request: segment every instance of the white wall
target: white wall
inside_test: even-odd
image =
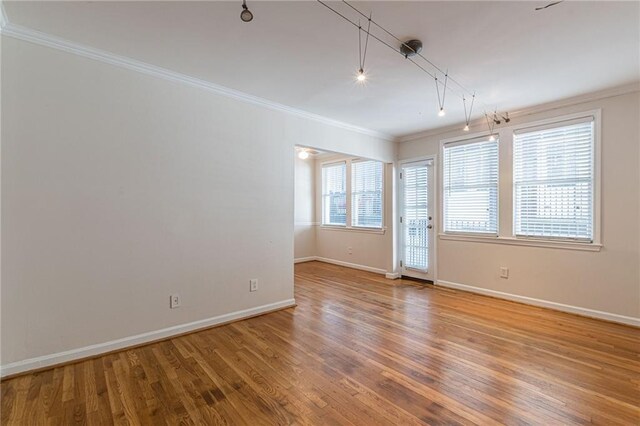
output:
[[[2,41],[2,213],[1,366],[42,356],[41,364],[58,359],[49,355],[255,307],[292,301],[293,291],[294,144],[304,140],[307,145],[330,150],[343,146],[348,153],[392,162],[395,147],[389,142],[304,118],[227,98],[212,92],[3,36]],[[172,292],[182,295],[182,308],[169,311],[168,298]],[[248,279],[259,278],[259,292],[248,292]]]
[[[315,193],[315,161],[311,157],[304,160],[296,157],[295,164],[294,227],[294,259],[299,260],[307,258],[311,258],[316,256],[316,246]]]
[[[567,106],[516,118],[510,124],[524,123],[589,110],[602,108],[602,242],[604,246],[600,252],[591,252],[470,242],[438,240],[438,280],[465,285],[630,317],[640,318],[640,171],[640,96],[637,92]],[[462,131],[457,130],[400,143],[398,147],[399,160],[428,155],[439,154],[440,140],[463,135]],[[509,280],[499,278],[499,266],[510,267]],[[511,190],[501,187],[501,191]]]
[[[394,226],[392,205],[393,193],[393,163],[386,163],[384,170],[384,196],[383,232],[362,230],[333,228],[316,226],[316,257],[367,267],[382,273],[393,272],[393,230]],[[324,157],[316,160],[315,183],[316,201],[315,205],[317,222],[321,222],[322,212],[322,163],[327,162],[334,162],[356,158],[351,156],[338,155],[330,157]],[[352,252],[348,252],[351,246]]]

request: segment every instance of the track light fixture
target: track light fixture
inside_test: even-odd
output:
[[[422,42],[416,39],[402,40],[382,25],[372,19],[371,14],[367,15],[348,0],[342,0],[342,4],[361,17],[368,20],[367,41],[370,36],[382,45],[402,56],[431,78],[435,79],[439,105],[438,116],[442,117],[446,114],[445,109],[445,99],[449,79],[454,84],[454,88],[450,88],[453,94],[463,99],[465,106],[465,125],[463,131],[469,131],[473,105],[476,95],[453,77],[449,77],[448,70],[443,70],[427,57],[421,53],[422,49]],[[366,54],[366,42],[363,55],[362,50],[362,34],[364,30],[359,22],[348,16],[349,14],[334,8],[333,3],[326,0],[316,0],[316,2],[358,29],[359,34],[360,62],[356,78],[358,82],[364,83],[367,78],[365,71],[364,61]],[[493,126],[503,123],[495,112],[491,119],[486,112],[484,113],[491,131],[491,139],[496,141],[496,137],[493,133]],[[371,24],[384,33],[379,35],[370,32]],[[472,96],[471,105],[467,113],[466,109],[466,96]],[[510,120],[508,114],[500,116],[507,124]],[[489,110],[486,104],[480,101],[484,111]],[[444,83],[438,80],[438,76],[444,75]],[[398,44],[388,41],[388,37],[393,38]],[[489,124],[489,119],[493,120],[493,125]]]
[[[251,11],[250,12],[246,4],[246,0],[243,0],[242,9],[243,9],[240,15],[241,20],[244,22],[248,22],[252,21],[253,17],[253,15]]]
[[[363,30],[361,25],[358,23],[358,30],[359,52],[359,67],[356,78],[359,83],[364,83],[366,79],[366,75],[364,71],[364,67],[366,59],[371,23],[371,14],[368,19],[368,27],[366,31],[366,35],[364,47],[364,52],[362,46],[362,34]]]
[[[442,95],[442,97],[441,98],[438,79],[439,78],[435,77],[435,82],[437,91],[438,101],[440,109],[439,108],[438,116],[441,117],[445,116],[444,104],[445,100],[447,86],[448,78],[448,73],[445,73],[445,77]]]
[[[463,103],[465,115],[465,125],[463,129],[463,131],[468,132],[469,130],[469,125],[473,108],[473,107],[475,100],[475,92],[472,96],[472,98],[469,110],[467,112],[466,99],[464,95],[463,96]]]
[[[485,116],[490,133],[489,141],[493,142],[494,140],[495,142],[496,138],[494,134],[494,128],[496,124],[498,124],[495,119],[490,120],[488,115],[485,111]],[[495,118],[495,112],[494,114],[494,118]]]

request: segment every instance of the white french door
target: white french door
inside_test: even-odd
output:
[[[435,251],[433,249],[435,219],[433,215],[434,211],[434,167],[432,159],[401,164],[400,185],[400,215],[401,247],[400,254],[402,275],[433,281],[435,277],[434,270]]]

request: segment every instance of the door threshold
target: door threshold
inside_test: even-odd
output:
[[[400,279],[407,280],[418,282],[424,284],[429,284],[433,285],[434,283],[434,281],[432,280],[417,278],[405,275],[401,275]]]

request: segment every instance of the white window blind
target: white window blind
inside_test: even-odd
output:
[[[443,187],[444,232],[478,233],[497,234],[498,222],[498,141],[490,141],[486,139],[444,144]]]
[[[352,185],[351,190],[352,197],[351,212],[352,227],[361,227],[382,228],[383,188],[383,162],[371,161],[352,161],[351,176]]]
[[[410,166],[403,168],[404,208],[403,214],[404,232],[404,244],[405,248],[404,259],[406,267],[421,270],[427,270],[429,266],[429,218],[428,167],[426,164],[416,166]]]
[[[539,237],[593,241],[594,149],[593,118],[587,118],[580,121],[549,128],[516,132],[514,136],[514,232],[516,236]]]
[[[346,207],[347,202],[346,193],[346,163],[333,164],[323,165],[322,170],[322,223],[325,225],[337,225],[346,226]]]

